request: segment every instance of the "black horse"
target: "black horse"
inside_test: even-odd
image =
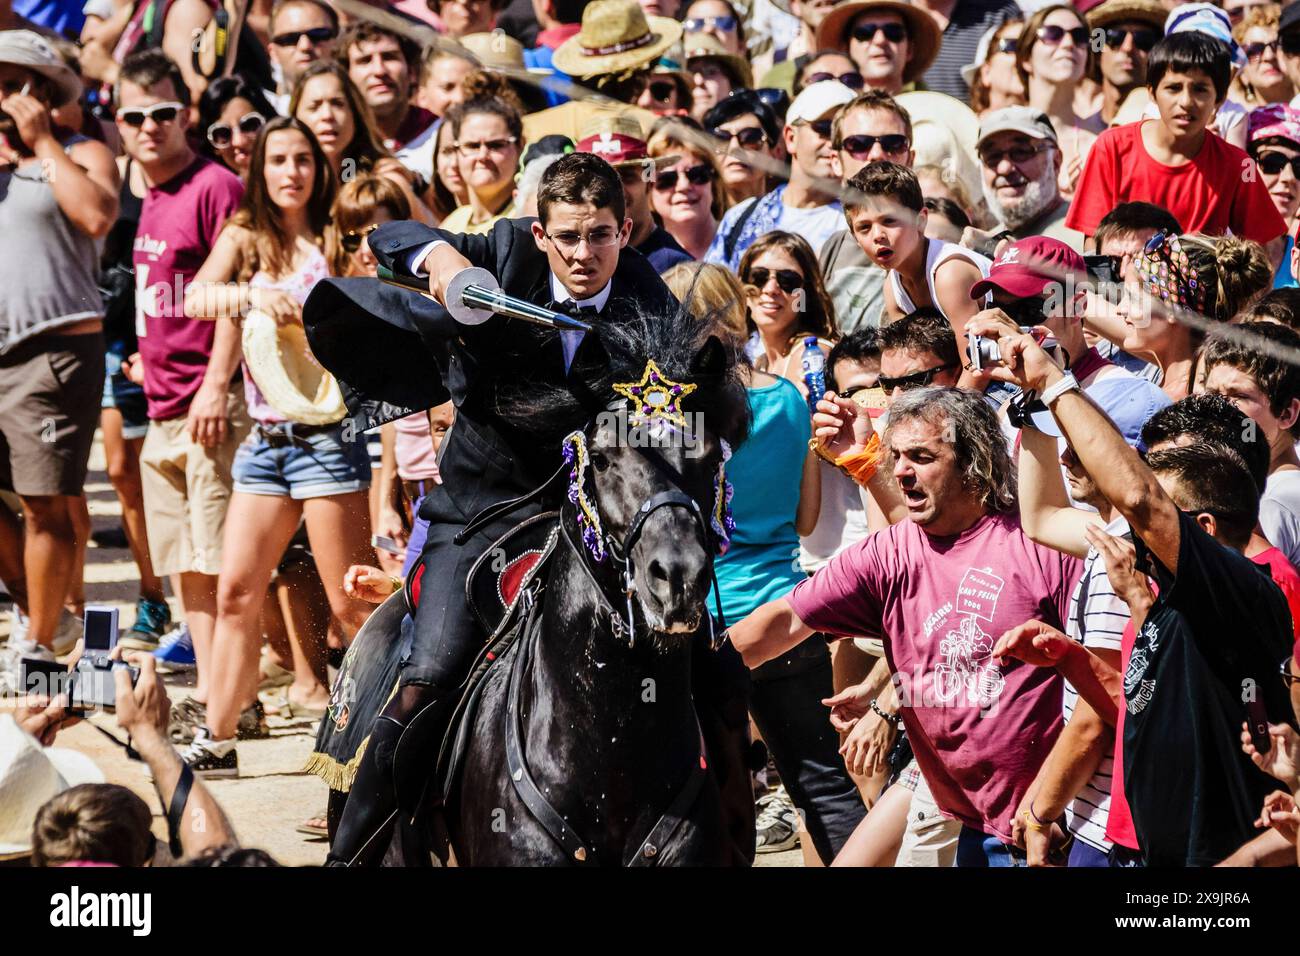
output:
[[[685,427],[662,420],[638,427],[638,408],[618,395],[587,429],[565,439],[572,459],[567,496],[540,591],[541,607],[503,657],[489,668],[466,731],[461,773],[443,814],[452,848],[460,865],[548,864],[653,865],[717,865],[735,861],[736,849],[724,822],[717,775],[748,788],[748,778],[733,747],[707,748],[692,693],[692,661],[715,635],[708,607],[713,556],[725,532],[724,446],[742,439],[747,410],[732,357],[716,338],[704,338],[697,323],[680,321],[623,328],[603,335],[615,378],[637,383],[653,359],[663,379],[683,385]],[[546,401],[519,401],[517,418],[555,420],[557,411]],[[716,754],[717,774],[707,772]]]
[[[743,748],[747,732],[743,666],[729,646],[715,652],[715,625],[708,608],[713,556],[727,535],[725,449],[744,441],[749,407],[737,373],[738,356],[683,310],[681,314],[599,330],[609,364],[576,388],[506,394],[499,410],[515,427],[567,452],[572,463],[555,484],[569,483],[557,522],[549,522],[548,555],[526,582],[503,631],[512,637],[485,648],[481,680],[468,688],[462,713],[446,745],[423,821],[433,823],[432,846],[437,857],[464,865],[719,865],[753,860],[752,794]],[[652,414],[649,424],[637,424],[642,403],[633,405],[612,386],[642,381],[652,360],[661,379],[679,386],[680,421]],[[388,859],[414,863],[422,840],[412,837],[408,810]],[[713,698],[697,708],[692,677],[705,668]]]

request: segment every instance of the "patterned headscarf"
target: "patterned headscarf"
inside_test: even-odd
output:
[[[1177,306],[1200,314],[1204,314],[1207,287],[1190,263],[1177,235],[1167,234],[1162,231],[1149,241],[1135,264],[1147,290],[1155,297],[1170,305]]]

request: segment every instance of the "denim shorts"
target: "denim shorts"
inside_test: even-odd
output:
[[[371,481],[370,461],[363,440],[345,441],[341,423],[329,429],[299,437],[286,444],[272,445],[255,427],[248,440],[238,449],[232,469],[234,491],[249,494],[290,497],[297,500],[338,495],[367,489]],[[292,424],[274,426],[291,434]]]
[[[105,360],[106,370],[101,408],[116,408],[121,415],[123,437],[129,440],[143,438],[149,429],[145,394],[141,386],[129,380],[121,370],[125,357],[111,347],[106,352]]]

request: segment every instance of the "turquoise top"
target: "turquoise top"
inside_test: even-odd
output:
[[[736,528],[728,552],[716,559],[716,574],[727,624],[733,624],[766,602],[784,595],[806,577],[799,567],[799,536],[794,526],[811,425],[807,404],[796,387],[783,377],[772,384],[747,389],[752,421],[749,437],[734,453],[726,468],[734,489],[732,507]]]

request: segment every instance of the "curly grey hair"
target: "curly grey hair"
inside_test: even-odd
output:
[[[885,442],[889,442],[889,432],[905,421],[918,418],[941,428],[947,441],[953,442],[957,465],[967,485],[977,490],[983,504],[990,512],[999,513],[1013,510],[1017,506],[1015,465],[1011,458],[996,413],[980,393],[958,388],[934,386],[902,393],[890,406]]]

